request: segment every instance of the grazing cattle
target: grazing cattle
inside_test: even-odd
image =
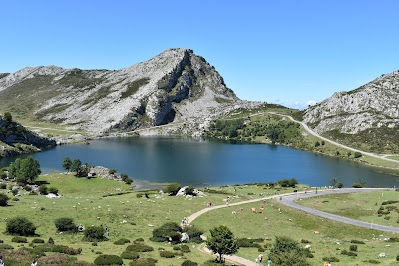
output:
[[[317,231],[313,230],[313,233],[316,234],[320,234],[319,231]]]
[[[256,213],[256,208],[250,208],[250,210],[254,213]]]
[[[264,209],[264,207],[262,206],[259,208],[262,213],[263,213]]]

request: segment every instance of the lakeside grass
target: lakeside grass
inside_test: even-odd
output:
[[[125,250],[126,245],[116,245],[112,243],[123,237],[132,241],[138,238],[144,238],[146,244],[153,246],[155,251],[141,254],[142,258],[154,258],[158,260],[157,265],[180,265],[185,259],[159,257],[159,249],[173,251],[173,245],[149,241],[153,229],[169,221],[180,223],[182,219],[206,207],[209,201],[213,206],[226,204],[225,200],[230,196],[229,204],[250,199],[263,198],[279,190],[281,194],[292,193],[294,188],[269,188],[264,185],[251,184],[217,187],[207,191],[205,197],[195,197],[190,200],[183,197],[170,197],[165,195],[160,198],[157,190],[133,191],[132,187],[123,183],[101,178],[88,179],[75,177],[70,174],[60,173],[41,176],[38,181],[47,182],[49,187],[57,187],[65,197],[50,199],[42,195],[22,195],[18,201],[9,200],[9,207],[1,207],[2,217],[7,218],[24,215],[37,226],[37,237],[28,237],[29,243],[34,238],[40,238],[46,241],[51,236],[57,245],[65,245],[75,248],[83,248],[82,254],[75,256],[80,260],[91,262],[101,253],[119,255]],[[375,259],[379,252],[386,252],[389,257],[380,259],[384,266],[393,263],[393,250],[398,247],[398,243],[390,243],[392,247],[386,251],[386,242],[381,239],[396,235],[394,234],[348,225],[313,216],[287,207],[274,200],[269,200],[214,210],[202,215],[191,223],[205,232],[205,236],[209,236],[209,228],[226,223],[238,237],[269,238],[261,245],[273,243],[275,236],[285,235],[300,241],[304,239],[311,241],[314,258],[310,260],[314,265],[321,263],[322,256],[333,255],[341,260],[337,265],[356,265],[363,260]],[[107,225],[110,231],[109,241],[101,242],[96,246],[82,240],[84,234],[58,234],[54,225],[54,220],[62,217],[73,218],[76,224],[82,224],[87,228],[93,225]],[[350,239],[367,240],[366,245],[359,245],[358,258],[352,259],[343,255],[335,248],[348,249]],[[197,249],[199,245],[190,243],[191,252],[183,254],[185,258],[202,264],[213,258]],[[240,248],[237,255],[253,261],[259,254],[256,248]],[[16,250],[29,245],[10,242],[13,236],[1,233],[1,239],[7,244],[12,244]],[[260,205],[265,208],[263,213],[252,214],[250,208],[255,207],[259,210]],[[0,231],[4,233],[6,224],[3,219],[0,223]],[[309,186],[299,185],[296,189],[302,191]],[[15,198],[6,190],[0,190],[11,198]],[[314,235],[312,229],[320,231],[320,235]],[[125,264],[129,264],[130,260],[124,260]],[[144,193],[148,193],[148,198],[144,197]],[[267,256],[268,250],[262,253]],[[335,243],[341,241],[341,246]],[[128,223],[121,223],[124,219]],[[233,209],[237,214],[232,214]],[[373,235],[378,238],[373,240]]]

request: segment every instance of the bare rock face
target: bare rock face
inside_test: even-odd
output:
[[[196,125],[211,117],[217,116],[244,103],[237,98],[232,90],[226,87],[223,79],[215,69],[207,63],[204,58],[194,55],[192,50],[180,48],[178,49],[168,49],[150,60],[119,70],[93,70],[65,69],[54,66],[28,67],[14,73],[0,75],[0,112],[17,110],[19,117],[27,116],[34,120],[48,121],[64,125],[68,125],[70,129],[81,129],[96,134],[128,131],[162,125],[174,122],[182,122],[196,120]]]
[[[399,70],[388,74],[384,75],[365,85],[355,90],[347,92],[336,92],[333,96],[314,106],[307,109],[303,116],[303,121],[313,128],[317,133],[323,133],[328,131],[337,130],[342,133],[353,134],[369,129],[386,127],[387,128],[399,128]]]

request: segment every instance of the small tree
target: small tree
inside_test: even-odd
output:
[[[165,190],[165,192],[172,196],[177,194],[180,189],[181,189],[181,185],[177,183],[173,183],[169,185]]]
[[[17,217],[8,220],[6,226],[6,231],[8,234],[24,236],[34,236],[35,234],[36,227],[27,218],[23,217]]]
[[[314,146],[316,147],[320,146],[320,143],[317,141],[316,141]]]
[[[310,250],[306,249],[300,247],[298,242],[288,237],[276,237],[275,242],[270,251],[269,257],[270,257],[274,264],[279,265],[289,265],[306,266],[310,265],[306,260],[307,257],[314,257],[310,252]]]
[[[81,163],[80,159],[75,159],[72,164],[70,168],[71,170],[72,171],[77,173],[78,176],[79,169],[80,171]]]
[[[110,173],[112,175],[116,173],[116,170],[114,169],[109,169],[108,173],[109,171],[109,175]]]
[[[85,239],[92,242],[98,242],[106,240],[106,237],[104,236],[105,230],[103,227],[99,226],[93,226],[86,229],[84,235],[85,233]]]
[[[196,194],[194,192],[194,187],[193,186],[189,186],[185,189],[185,193],[186,195],[190,195],[195,196]]]
[[[7,206],[8,204],[9,197],[8,196],[4,194],[0,194],[0,206]]]
[[[333,187],[337,187],[336,186],[338,182],[338,179],[334,177],[335,178],[333,178],[329,181],[329,185]]]
[[[43,184],[43,186],[42,184],[39,188],[39,193],[43,195],[47,195],[48,194],[48,190],[47,186]]]
[[[219,254],[219,261],[221,264],[223,255],[230,255],[236,253],[239,247],[238,246],[237,239],[232,232],[227,226],[221,225],[217,227],[215,227],[210,230],[211,236],[206,242],[207,247],[215,253]]]
[[[5,112],[4,115],[4,119],[8,122],[12,122],[12,117],[11,113],[7,112]]]
[[[62,167],[69,172],[70,168],[71,170],[72,163],[71,159],[69,157],[65,157],[62,164]]]
[[[63,217],[65,218],[59,218],[54,221],[54,223],[56,227],[59,232],[76,232],[77,230],[77,228],[72,218],[67,218]]]
[[[54,187],[50,187],[49,189],[48,187],[48,192],[54,194],[58,195],[59,190],[58,189]]]
[[[17,182],[22,182],[20,183],[26,184],[28,181],[33,182],[41,173],[40,164],[38,160],[33,158],[34,157],[30,156],[29,157],[20,161],[19,169],[17,169],[16,174],[16,178]]]
[[[337,184],[337,188],[343,188],[343,186],[344,186],[342,182],[338,182]]]
[[[355,152],[354,154],[354,158],[358,158],[362,157],[362,154],[359,152]]]

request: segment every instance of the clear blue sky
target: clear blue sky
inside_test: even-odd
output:
[[[0,72],[14,72],[26,66],[55,65],[67,68],[77,67],[84,69],[120,69],[151,58],[167,48],[183,47],[193,49],[195,53],[202,56],[220,72],[226,83],[242,99],[279,103],[290,106],[303,105],[309,100],[320,101],[338,91],[355,89],[379,76],[399,69],[399,0],[386,1],[382,0],[336,1],[321,0],[309,1],[243,1],[225,0],[177,1],[173,0],[145,1],[87,1],[77,0],[21,1],[1,1],[0,10]]]

